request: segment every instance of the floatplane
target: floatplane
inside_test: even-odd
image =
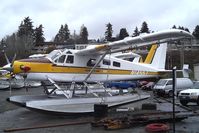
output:
[[[63,113],[82,113],[93,112],[93,104],[100,103],[106,103],[110,107],[130,102],[136,100],[149,97],[150,96],[143,96],[142,98],[134,95],[122,95],[114,96],[108,92],[106,96],[100,96],[100,95],[88,88],[88,83],[93,82],[118,81],[125,80],[133,80],[159,77],[165,71],[166,48],[167,42],[173,41],[185,38],[190,38],[193,36],[186,31],[173,29],[142,35],[135,37],[128,37],[122,40],[99,45],[91,45],[84,49],[80,50],[67,49],[55,50],[44,57],[40,58],[23,59],[14,61],[11,68],[3,68],[10,71],[14,74],[19,74],[25,76],[27,79],[39,81],[49,81],[56,87],[50,91],[44,86],[47,96],[11,96],[8,100],[14,103],[21,104],[28,108],[43,111]],[[152,45],[153,44],[159,44],[152,47],[154,50],[148,54],[148,59],[144,62],[124,60],[123,56],[125,57],[128,55],[121,55],[113,54],[124,50],[133,49],[139,47]],[[48,98],[57,90],[64,90],[56,82],[70,82],[71,84],[67,91],[63,91],[64,97],[66,98]],[[91,94],[95,97],[86,97],[77,98],[75,94],[75,83],[83,83],[86,87],[85,94]]]

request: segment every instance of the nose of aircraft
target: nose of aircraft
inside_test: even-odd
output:
[[[12,65],[13,72],[14,74],[25,73],[31,70],[31,68],[30,67],[26,65],[26,63],[18,61],[14,61],[13,66]]]

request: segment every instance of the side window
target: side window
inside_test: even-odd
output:
[[[166,85],[172,85],[173,84],[172,80],[169,80]]]
[[[87,66],[94,66],[96,63],[96,59],[91,59],[87,62]]]
[[[110,63],[111,65],[110,60],[104,59],[103,62],[104,65],[110,65]]]
[[[70,55],[69,54],[66,60],[66,63],[74,63],[74,56]]]
[[[56,60],[55,62],[58,63],[64,63],[66,56],[67,55],[63,55],[61,56],[57,59]]]
[[[115,61],[113,61],[113,66],[118,67],[120,67],[120,63]]]

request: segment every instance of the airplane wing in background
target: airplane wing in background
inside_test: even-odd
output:
[[[192,38],[193,36],[189,33],[183,30],[173,29],[169,29],[171,30],[166,30],[149,34],[146,34],[134,37],[128,37],[122,40],[121,40],[100,45],[96,45],[90,46],[85,49],[79,51],[75,54],[82,55],[99,55],[103,54],[108,51],[111,51],[108,53],[111,53],[121,51],[126,49],[130,49],[143,46],[150,45],[155,43],[159,44],[160,43],[177,40],[179,39],[186,38]]]

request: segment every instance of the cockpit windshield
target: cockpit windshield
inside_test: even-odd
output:
[[[51,59],[52,60],[53,60],[60,55],[61,55],[61,51],[59,50],[53,50],[52,52],[47,55],[47,58]]]

